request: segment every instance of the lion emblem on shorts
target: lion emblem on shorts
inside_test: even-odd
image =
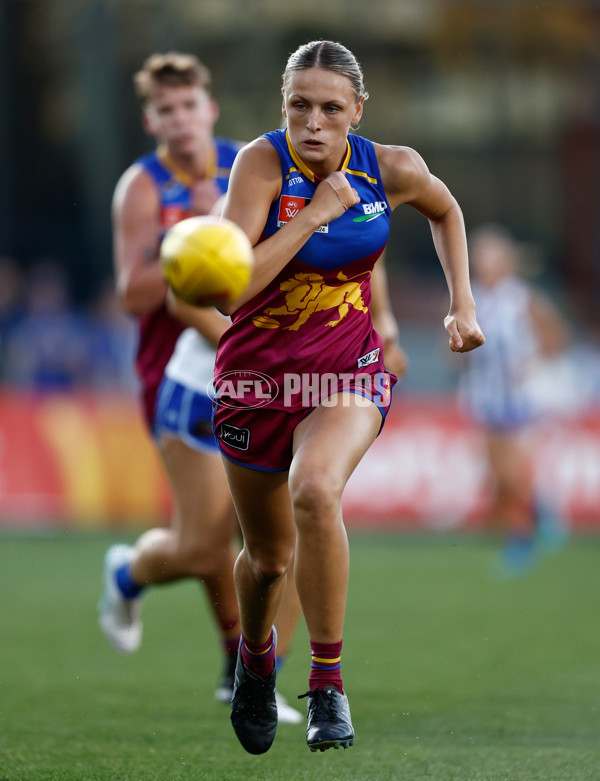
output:
[[[281,318],[296,315],[296,319],[291,324],[284,326],[284,330],[297,330],[308,321],[313,313],[333,309],[337,309],[337,319],[330,320],[326,325],[332,327],[338,325],[347,315],[351,307],[363,313],[369,312],[362,299],[361,283],[352,280],[366,279],[371,271],[367,271],[352,277],[346,277],[342,271],[337,274],[340,285],[332,285],[325,282],[323,277],[316,273],[297,273],[291,278],[281,283],[280,288],[285,294],[285,305],[280,307],[270,307],[264,310],[262,314],[253,319],[253,324],[260,328],[274,329],[281,327]]]

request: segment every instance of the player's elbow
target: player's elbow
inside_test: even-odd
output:
[[[137,316],[140,316],[139,307],[139,302],[134,294],[134,292],[131,285],[119,281],[117,285],[117,291],[120,302],[124,310],[130,314]]]
[[[441,199],[437,209],[432,213],[427,215],[432,227],[436,227],[440,225],[448,225],[453,224],[464,225],[464,220],[461,208],[454,196],[448,192],[445,198]]]

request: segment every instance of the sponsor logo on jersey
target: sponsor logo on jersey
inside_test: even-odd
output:
[[[363,215],[360,216],[353,219],[353,222],[368,222],[381,216],[387,211],[387,203],[383,201],[378,201],[371,203],[362,203]]]
[[[247,451],[249,447],[250,435],[250,430],[247,428],[240,428],[224,422],[219,428],[219,432],[218,436],[222,443],[236,449]]]
[[[357,359],[357,367],[362,368],[378,361],[380,353],[380,348],[377,348],[362,356]]]
[[[170,206],[165,206],[161,209],[160,222],[162,229],[165,231],[172,227],[177,223],[186,218],[192,216],[192,213],[187,211],[182,205],[172,205]]]
[[[288,180],[288,182],[289,186],[293,186],[295,185],[302,184],[303,180],[301,177],[293,177]]]
[[[309,204],[311,200],[310,198],[299,197],[286,195],[281,195],[279,209],[277,224],[280,229],[282,227],[297,215],[299,211]],[[315,233],[328,233],[328,225],[321,225],[315,229]]]

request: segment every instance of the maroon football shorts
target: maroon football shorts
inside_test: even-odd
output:
[[[241,406],[237,407],[215,402],[213,417],[213,427],[220,451],[227,459],[242,466],[265,471],[288,471],[292,459],[293,434],[296,427],[314,408],[301,408],[295,411],[274,409],[267,407],[256,408]]]
[[[267,406],[253,407],[233,404],[215,399],[213,411],[213,428],[220,451],[228,460],[245,467],[267,471],[288,471],[293,455],[293,437],[296,426],[309,414],[314,410],[314,406],[297,407],[283,410]],[[375,403],[382,415],[382,428],[390,405],[391,397],[388,384],[386,393],[376,395],[375,392],[356,391],[368,401]]]

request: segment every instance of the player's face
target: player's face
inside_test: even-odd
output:
[[[319,175],[324,176],[340,167],[346,152],[346,140],[351,125],[359,121],[362,115],[364,97],[357,102],[352,84],[346,76],[316,67],[296,71],[292,74],[284,94],[283,113],[287,120],[288,130],[293,147],[309,168]]]
[[[217,104],[203,88],[191,86],[161,86],[154,91],[145,111],[144,120],[146,130],[167,146],[170,152],[176,155],[193,155],[212,138],[212,130],[218,116]]]
[[[503,240],[492,236],[479,236],[470,243],[469,252],[473,276],[483,287],[492,288],[502,280],[516,271],[514,249]]]

